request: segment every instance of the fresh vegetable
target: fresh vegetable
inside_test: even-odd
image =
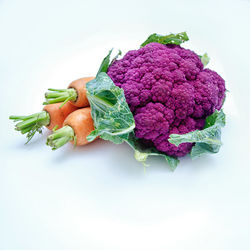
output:
[[[46,102],[44,102],[44,104],[48,104],[62,102],[61,106],[62,106],[69,101],[69,102],[75,106],[80,108],[89,106],[88,100],[86,97],[86,83],[95,78],[93,77],[85,77],[74,81],[70,83],[67,89],[51,89],[53,88],[47,89],[50,91],[45,93]]]
[[[217,110],[220,110],[225,96],[225,81],[215,72],[209,69],[205,69],[198,55],[192,51],[181,47],[177,45],[166,45],[150,40],[152,42],[137,50],[130,51],[121,59],[114,62],[109,66],[107,74],[111,77],[115,85],[123,89],[125,94],[126,100],[133,114],[136,126],[134,131],[136,138],[141,139],[144,145],[150,147],[154,147],[159,151],[167,155],[176,157],[183,156],[190,152],[194,144],[186,142],[176,146],[168,141],[170,134],[185,134],[197,130],[203,130],[206,118]]]
[[[125,99],[124,93],[122,89],[114,85],[114,84],[110,77],[105,73],[101,71],[96,78],[87,84],[87,95],[91,108],[91,113],[94,121],[95,129],[87,137],[88,141],[93,141],[98,136],[103,139],[108,140],[114,143],[119,144],[125,142],[129,144],[134,150],[136,159],[146,165],[146,161],[149,155],[159,156],[163,156],[170,165],[171,169],[175,169],[179,161],[177,158],[169,156],[157,150],[153,147],[149,147],[137,138],[135,137],[134,132],[135,123],[132,112],[130,111]]]
[[[152,34],[141,45],[139,49],[130,51],[121,59],[117,59],[121,52],[111,59],[113,49],[111,49],[100,65],[96,77],[82,78],[70,84],[69,89],[51,89],[46,94],[46,103],[53,103],[62,102],[61,106],[68,102],[80,107],[91,105],[73,112],[65,119],[62,128],[55,131],[48,138],[47,143],[54,150],[69,142],[79,145],[84,145],[99,137],[117,144],[125,142],[134,149],[136,159],[145,165],[146,159],[151,155],[164,157],[173,170],[179,162],[178,158],[189,154],[193,159],[205,153],[217,153],[221,146],[221,129],[225,124],[225,115],[221,109],[225,100],[225,82],[221,76],[211,69],[205,68],[209,61],[207,53],[201,56],[188,49],[183,48],[179,45],[189,40],[186,32],[176,34],[164,35]],[[44,121],[48,122],[47,117],[43,112]],[[23,131],[27,131],[25,126]]]
[[[73,143],[73,144],[78,146],[87,144],[90,142],[85,138],[94,130],[94,126],[93,121],[91,115],[91,111],[89,107],[79,109],[75,111],[68,115],[66,119],[64,120],[62,128],[55,131],[50,135],[48,136],[47,141],[47,145],[51,146],[53,150],[57,149],[62,146],[69,142]]]
[[[42,127],[45,126],[49,129],[52,130],[54,127],[61,128],[65,119],[69,114],[77,109],[76,107],[69,103],[67,103],[62,107],[61,108],[61,103],[58,103],[54,104],[50,104],[45,106],[41,112],[37,113],[27,116],[10,116],[9,118],[15,121],[15,122],[20,121],[15,125],[15,129],[23,134],[27,134],[27,143],[32,139],[36,132],[42,133]]]
[[[66,103],[63,107],[61,107],[61,103],[56,103],[54,104],[50,104],[46,105],[43,109],[45,111],[49,114],[50,120],[50,122],[46,127],[51,130],[55,128],[57,125],[57,128],[61,128],[63,125],[64,120],[65,120],[68,115],[76,110],[78,108],[70,103]]]

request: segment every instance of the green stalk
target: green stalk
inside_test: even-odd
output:
[[[45,97],[46,101],[43,103],[44,105],[56,103],[63,102],[60,107],[61,107],[66,103],[69,101],[76,101],[77,97],[77,93],[75,89],[74,88],[62,89],[52,89],[50,88],[48,92],[45,93]]]
[[[51,147],[52,147],[52,150],[55,150],[61,147],[70,141],[74,140],[76,144],[76,137],[74,131],[70,126],[67,125],[63,127],[62,128],[55,131],[50,135],[48,136],[46,144]]]
[[[8,118],[15,121],[13,122],[19,122],[15,125],[15,129],[23,134],[26,134],[27,140],[26,144],[27,143],[32,139],[36,132],[41,133],[42,133],[42,127],[45,126],[49,125],[50,121],[50,116],[48,112],[44,111],[37,113],[27,116],[11,116]]]

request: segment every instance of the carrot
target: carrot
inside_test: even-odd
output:
[[[15,122],[20,121],[15,125],[15,129],[23,134],[27,134],[27,139],[28,137],[27,144],[32,138],[36,132],[42,133],[42,127],[45,126],[49,129],[51,130],[56,126],[58,127],[56,128],[61,128],[65,119],[69,114],[77,109],[78,108],[69,103],[67,103],[62,107],[60,109],[61,103],[56,103],[54,104],[50,104],[45,106],[41,112],[37,113],[27,116],[10,116],[9,118],[15,121]]]
[[[55,131],[49,136],[48,137],[47,141],[47,145],[51,146],[53,150],[57,149],[62,146],[69,142],[73,143],[73,144],[78,146],[83,145],[90,143],[86,138],[94,129],[94,124],[91,115],[91,111],[90,107],[85,108],[79,109],[71,113],[65,120],[63,124],[64,125],[62,128]]]
[[[63,123],[67,116],[78,108],[68,102],[63,107],[59,107],[61,106],[61,103],[49,104],[44,107],[43,110],[49,113],[50,118],[50,122],[46,127],[51,130],[56,126],[58,126],[58,128],[61,128],[63,125]]]
[[[74,81],[70,83],[67,89],[51,89],[53,88],[47,89],[50,91],[45,93],[46,102],[43,103],[45,104],[49,104],[53,103],[64,102],[60,105],[62,106],[69,101],[70,102],[75,106],[80,108],[89,106],[89,104],[88,100],[86,96],[86,83],[94,79],[94,77],[85,77]]]

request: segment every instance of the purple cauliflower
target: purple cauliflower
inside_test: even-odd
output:
[[[225,95],[225,82],[217,73],[209,69],[204,69],[199,56],[192,51],[181,47],[177,45],[165,45],[158,43],[149,43],[144,47],[137,50],[130,51],[120,60],[116,60],[109,68],[107,73],[116,85],[124,90],[126,100],[134,116],[136,126],[135,129],[135,135],[148,145],[155,146],[156,149],[169,155],[178,157],[183,156],[190,152],[193,145],[192,143],[182,143],[178,147],[168,142],[169,134],[184,134],[204,127],[205,119],[215,111],[221,109]]]

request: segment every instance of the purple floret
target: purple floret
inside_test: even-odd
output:
[[[145,107],[139,108],[137,110],[135,115],[134,116],[136,126],[135,133],[136,137],[153,141],[155,139],[161,134],[167,134],[169,131],[170,125],[171,123],[174,119],[174,111],[165,107],[163,104],[159,103],[155,103],[149,102]]]
[[[172,156],[183,156],[189,153],[194,144],[190,143],[182,143],[178,147],[168,142],[169,135],[175,133],[180,134],[184,134],[204,127],[205,120],[207,116],[213,113],[215,109],[220,110],[225,96],[225,81],[215,72],[209,69],[203,69],[203,65],[199,57],[192,51],[176,45],[165,45],[157,43],[151,43],[137,50],[129,51],[121,60],[117,60],[108,68],[108,74],[117,86],[123,88],[127,102],[134,116],[136,125],[135,132],[136,137],[149,144],[154,146],[160,151]]]

